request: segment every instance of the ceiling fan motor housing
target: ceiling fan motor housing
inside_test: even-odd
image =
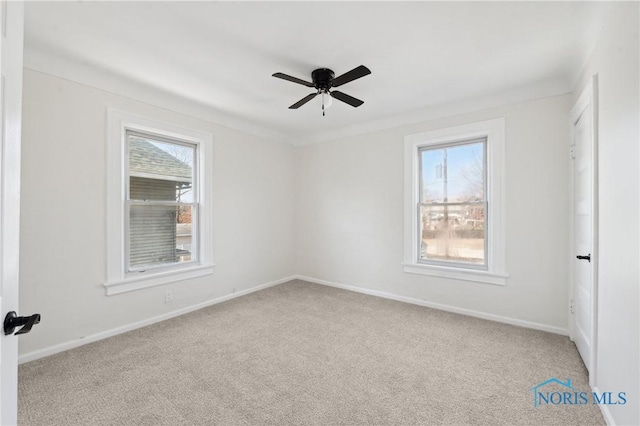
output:
[[[321,68],[313,71],[312,74],[312,80],[316,88],[321,92],[328,93],[329,89],[331,88],[331,84],[334,79],[335,75],[333,71],[329,69],[325,68]]]

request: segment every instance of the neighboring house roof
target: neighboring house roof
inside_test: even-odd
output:
[[[158,178],[163,176],[167,180],[182,182],[191,182],[192,174],[192,167],[163,150],[157,147],[148,141],[142,138],[131,136],[129,139],[129,170],[131,175],[136,176]]]

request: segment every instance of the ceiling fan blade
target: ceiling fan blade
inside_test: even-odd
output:
[[[307,96],[289,107],[289,109],[296,109],[310,101],[317,96],[317,93],[314,93]]]
[[[339,76],[333,80],[331,84],[334,88],[344,84],[365,76],[372,73],[367,67],[361,65],[344,74]]]
[[[358,99],[339,91],[333,91],[329,93],[331,94],[331,96],[354,107],[358,107],[364,103],[364,101]]]
[[[282,73],[275,73],[271,76],[282,79],[310,87],[314,87],[314,84],[295,77],[290,76]]]

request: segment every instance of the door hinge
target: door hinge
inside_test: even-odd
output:
[[[571,315],[572,314],[574,314],[574,300],[570,300],[570,304],[569,306]]]
[[[571,145],[570,148],[570,159],[574,159],[576,158],[575,151],[575,145]]]

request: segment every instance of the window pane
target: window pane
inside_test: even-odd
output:
[[[176,230],[176,254],[179,258],[180,262],[184,262],[192,260],[196,260],[196,254],[194,253],[195,245],[195,241],[193,238],[193,210],[194,210],[193,206],[187,205],[182,205],[178,207]]]
[[[193,227],[192,222],[193,206],[189,205],[170,206],[154,205],[130,205],[130,222],[129,259],[130,269],[144,269],[145,267],[175,264],[195,260],[193,253]]]
[[[419,260],[451,261],[485,265],[485,209],[484,204],[464,204],[462,205],[441,205],[437,206],[421,205],[419,210],[420,232],[420,241]]]
[[[425,203],[436,202],[459,202],[480,201],[484,200],[485,172],[484,150],[485,142],[481,141],[472,143],[447,147],[421,149],[420,153],[421,169],[420,201]]]
[[[176,144],[151,139],[128,134],[129,158],[129,200],[171,200],[181,202],[193,202],[193,166],[195,158],[195,146]]]

